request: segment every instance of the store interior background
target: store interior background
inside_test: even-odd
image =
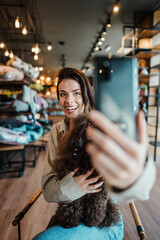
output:
[[[123,25],[134,26],[134,20],[135,12],[141,12],[144,18],[160,8],[160,4],[158,0],[120,0],[118,3],[120,8],[118,13],[113,13],[113,7],[116,1],[112,0],[83,0],[79,1],[73,0],[11,0],[0,0],[0,44],[4,42],[4,47],[0,47],[0,64],[6,65],[10,58],[9,56],[5,56],[5,51],[12,53],[26,63],[31,64],[39,73],[38,77],[26,80],[37,86],[37,96],[46,99],[49,108],[45,109],[48,114],[48,119],[55,123],[64,118],[64,116],[57,102],[56,97],[57,71],[63,67],[74,67],[83,70],[92,82],[93,72],[93,60],[94,56],[104,54],[110,57],[124,55],[124,49],[122,49]],[[27,149],[27,159],[34,159],[34,148],[39,154],[34,167],[28,162],[21,177],[13,172],[5,174],[0,174],[0,185],[1,207],[0,214],[2,217],[0,223],[4,228],[0,235],[0,239],[9,240],[16,239],[17,235],[17,229],[11,223],[14,217],[25,205],[33,196],[40,187],[40,181],[46,152],[47,146],[48,134],[42,140],[38,142],[38,147]],[[29,239],[45,228],[56,206],[45,202],[42,195],[32,210],[30,211],[22,222],[22,233],[23,239]],[[143,223],[147,230],[149,235],[148,239],[160,239],[158,227],[158,213],[160,206],[156,199],[160,198],[159,197],[158,183],[160,174],[158,170],[158,177],[151,200],[144,204],[137,202]],[[128,206],[122,205],[122,209],[128,209],[124,213],[126,226],[125,229],[125,239],[130,240],[138,239],[132,217],[129,212]],[[160,167],[160,148],[157,148],[156,159],[156,165],[159,170]],[[130,38],[126,43],[126,50],[132,49],[132,42]],[[14,114],[5,114],[1,112],[1,119],[11,118]],[[155,230],[152,232],[149,221],[145,218],[150,218],[154,224]],[[20,28],[15,28],[15,19],[19,16]],[[36,118],[45,118],[43,112],[37,112]],[[154,134],[156,129],[148,125],[149,133]],[[37,44],[39,49],[36,55],[32,50]],[[154,145],[149,145],[150,151],[154,156]],[[27,35],[21,34],[24,26],[27,30]],[[143,18],[138,15],[138,21],[143,22]],[[156,131],[160,142],[160,130]],[[143,212],[150,207],[149,214]],[[111,26],[106,26],[110,20]],[[20,152],[17,158],[21,159]],[[105,29],[107,34],[102,34]],[[50,44],[52,49],[47,49]],[[156,27],[160,28],[160,22]],[[97,43],[101,41],[101,46]],[[95,50],[96,46],[100,50]],[[35,59],[37,54],[38,60]],[[100,40],[100,36],[104,38]]]

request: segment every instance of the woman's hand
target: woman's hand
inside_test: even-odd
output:
[[[102,181],[98,183],[96,183],[102,176],[99,175],[95,177],[88,179],[87,178],[93,173],[94,169],[92,169],[88,171],[87,172],[87,173],[77,176],[74,176],[74,175],[78,169],[75,170],[75,171],[71,173],[73,177],[77,184],[80,188],[85,194],[90,193],[95,193],[101,191],[100,187],[103,183]],[[92,184],[94,185],[91,185]]]
[[[88,144],[86,149],[91,158],[92,162],[95,167],[104,178],[107,184],[111,187],[115,187],[120,189],[124,189],[130,186],[135,182],[136,182],[141,175],[143,171],[146,159],[147,152],[148,146],[148,140],[147,129],[145,120],[144,115],[142,111],[139,112],[137,116],[138,142],[131,139],[125,134],[114,124],[110,121],[101,113],[94,110],[90,113],[89,117],[92,123],[96,125],[101,131],[97,129],[89,127],[87,131],[88,138],[93,142]]]

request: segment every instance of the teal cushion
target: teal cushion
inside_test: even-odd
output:
[[[123,228],[123,224],[122,215],[121,215],[119,223],[108,228],[104,228],[102,229],[94,227],[88,227],[83,224],[80,224],[79,226],[71,228],[66,229],[59,226],[52,227],[42,232],[33,238],[32,240],[122,240],[124,235]]]

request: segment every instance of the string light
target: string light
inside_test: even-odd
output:
[[[99,51],[99,47],[97,45],[95,48],[96,51]]]
[[[36,53],[34,56],[34,60],[37,61],[38,59],[38,55]]]
[[[15,26],[17,29],[20,28],[20,23],[18,15],[15,20]]]
[[[22,30],[22,34],[25,35],[27,35],[28,32],[26,26],[24,26]]]
[[[103,35],[106,35],[107,34],[106,27],[104,25],[102,32]]]
[[[9,50],[8,52],[7,48],[4,54],[7,58],[9,55]]]
[[[52,79],[50,77],[47,77],[46,81],[48,82]]]
[[[40,53],[41,49],[40,50],[39,46],[37,42],[32,48],[31,51],[36,54],[36,55]]]
[[[14,57],[13,51],[10,51],[9,57],[12,58]]]
[[[101,37],[101,41],[105,41],[105,38],[103,37]]]
[[[40,79],[43,80],[44,80],[44,76],[41,76]]]
[[[107,22],[107,27],[110,28],[111,26],[111,17],[108,17]]]
[[[51,51],[52,50],[52,46],[51,43],[48,43],[47,48],[48,51]]]
[[[39,67],[39,71],[43,71],[43,67]]]
[[[1,42],[0,44],[0,48],[2,48],[2,50],[5,46],[4,42]]]
[[[100,45],[101,47],[102,43],[101,41],[100,41],[98,41],[98,45]]]

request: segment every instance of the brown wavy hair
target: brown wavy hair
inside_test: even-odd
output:
[[[70,68],[66,67],[66,68],[61,69],[58,74],[57,94],[58,101],[59,99],[59,90],[58,88],[60,83],[65,79],[72,79],[76,81],[80,84],[82,94],[83,102],[85,106],[85,111],[83,112],[88,112],[92,109],[94,109],[94,104],[93,91],[90,83],[89,80],[82,71],[79,70],[74,68]]]

